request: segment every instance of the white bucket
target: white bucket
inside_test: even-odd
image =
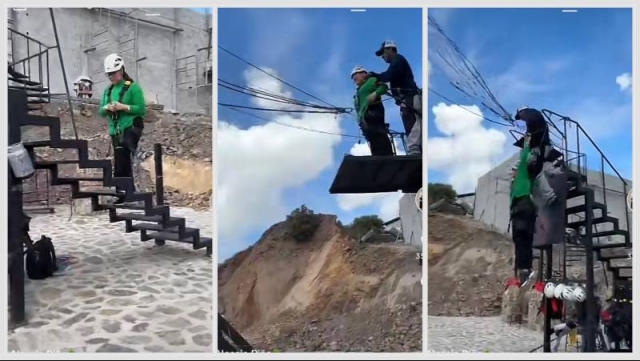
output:
[[[33,175],[35,171],[33,163],[28,152],[21,142],[8,146],[8,157],[9,163],[15,177],[19,179],[24,179],[29,177]]]

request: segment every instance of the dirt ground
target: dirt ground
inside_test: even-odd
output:
[[[481,224],[469,218],[435,213],[430,213],[428,220],[428,283],[429,287],[428,314],[434,316],[495,316],[500,314],[504,282],[513,275],[513,244],[506,236],[489,230]]]
[[[175,114],[149,109],[145,122],[145,128],[139,147],[138,161],[140,165],[136,173],[136,180],[141,190],[154,191],[154,166],[153,149],[155,142],[163,145],[163,161],[165,185],[165,198],[170,205],[201,209],[210,208],[212,181],[211,169],[212,165],[212,118],[197,114]],[[107,121],[97,115],[97,105],[74,103],[74,113],[78,138],[89,140],[90,159],[111,159],[112,155],[111,143],[107,131]],[[70,140],[75,137],[71,120],[71,114],[66,104],[57,102],[45,105],[41,110],[33,111],[31,114],[60,117],[63,137]],[[47,171],[42,170],[25,185],[25,201],[36,204],[43,204],[46,199]],[[77,159],[76,150],[40,148],[37,155],[46,160]],[[69,186],[50,187],[49,199],[52,204],[68,204],[70,200]],[[44,127],[23,127],[23,140],[28,141],[49,139],[48,129]],[[79,170],[76,165],[64,165],[60,168],[64,176],[101,176],[101,170]],[[83,189],[96,188],[95,183],[85,182]]]
[[[409,351],[418,352],[422,350],[422,302],[421,269],[416,257],[417,248],[396,244],[363,245],[349,238],[339,227],[335,216],[321,215],[322,223],[311,239],[303,243],[295,243],[288,234],[288,222],[283,222],[272,226],[254,246],[238,254],[219,267],[219,310],[243,335],[257,349],[269,351],[349,351],[390,352]]]

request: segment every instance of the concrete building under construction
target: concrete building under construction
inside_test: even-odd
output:
[[[68,85],[73,96],[73,83],[80,77],[90,78],[93,83],[93,99],[99,99],[108,82],[103,69],[103,60],[109,53],[118,53],[124,58],[127,73],[142,85],[148,103],[162,105],[165,109],[180,112],[193,112],[211,114],[212,92],[212,55],[211,51],[212,37],[211,14],[207,11],[199,11],[183,8],[55,8],[53,12]],[[49,50],[48,64],[39,64],[37,54],[44,51],[41,45],[28,41],[9,30],[8,49],[10,63],[20,63],[15,70],[46,78],[52,95],[66,94],[65,81],[57,52]],[[56,42],[51,13],[48,8],[34,8],[20,9],[8,9],[8,25],[10,29],[38,40],[47,46],[55,47]],[[21,67],[31,67],[28,71]],[[21,61],[31,57],[30,61]]]

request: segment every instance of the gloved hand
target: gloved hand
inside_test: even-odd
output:
[[[375,93],[372,93],[368,95],[367,98],[368,103],[371,104],[377,101],[378,97],[379,96]]]

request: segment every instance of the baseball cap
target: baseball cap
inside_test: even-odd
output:
[[[379,50],[376,51],[375,55],[377,56],[381,56],[386,48],[397,48],[397,47],[396,43],[392,40],[385,40],[381,45],[379,49]]]

